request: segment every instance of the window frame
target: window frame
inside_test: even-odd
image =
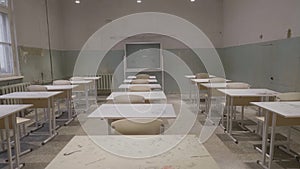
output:
[[[11,73],[0,73],[0,79],[4,77],[20,76],[19,63],[17,49],[16,39],[16,35],[14,19],[13,10],[13,4],[12,0],[7,0],[7,6],[0,5],[0,12],[6,14],[8,17],[9,26],[10,34],[10,43],[5,43],[7,42],[2,43],[1,41],[1,44],[8,45],[11,47],[13,63],[13,72]]]

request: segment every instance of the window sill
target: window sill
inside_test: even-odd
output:
[[[15,80],[22,79],[25,77],[23,76],[11,76],[7,77],[0,77],[0,82],[7,81]]]

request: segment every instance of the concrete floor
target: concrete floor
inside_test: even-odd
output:
[[[226,135],[221,127],[217,127],[217,128],[213,135],[204,144],[207,149],[220,167],[220,169],[260,169],[261,167],[255,162],[261,158],[261,154],[254,149],[254,145],[261,145],[261,139],[257,134],[249,133],[238,134],[236,137],[240,142],[236,144]],[[26,148],[30,147],[34,150],[32,152],[21,157],[21,161],[27,164],[22,169],[44,169],[47,165],[75,135],[86,135],[85,131],[82,128],[78,119],[77,118],[67,126],[62,126],[58,131],[59,134],[55,138],[45,145],[41,146],[41,136],[29,136],[22,139],[22,147]],[[278,149],[274,152],[276,153],[275,157],[276,161],[273,162],[273,169],[293,169],[300,168],[300,163],[296,161],[297,160]],[[197,118],[197,119],[189,133],[199,135],[203,126],[206,116],[200,113]],[[293,129],[292,132],[292,149],[300,153],[300,131]],[[174,110],[178,113],[181,102],[177,95],[170,95],[168,98],[168,103],[174,104]],[[255,108],[245,108],[246,116],[251,124],[255,114]],[[104,136],[107,133],[107,127],[105,121],[102,128]],[[286,133],[286,129],[281,128],[277,130],[282,134],[278,138]],[[3,163],[0,164],[0,169],[8,167]],[[234,129],[240,129],[238,125],[234,125]],[[169,119],[168,124],[172,125],[173,121]],[[0,158],[6,156],[3,152],[0,157]],[[189,104],[191,110],[193,105]],[[101,96],[100,100],[104,100]],[[104,103],[100,101],[99,104]],[[186,103],[190,103],[187,100]]]

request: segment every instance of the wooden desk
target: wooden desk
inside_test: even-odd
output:
[[[131,79],[136,79],[136,76],[129,76],[126,78]],[[149,79],[156,79],[156,76],[149,76]]]
[[[98,82],[97,82],[100,78],[101,80],[101,77],[97,77],[93,76],[95,77],[78,77],[84,79],[85,80],[92,81],[94,86],[94,92],[96,99],[96,104],[97,102],[97,98],[98,94],[97,89],[98,91],[98,85],[97,87]]]
[[[48,119],[49,127],[48,132],[49,130],[49,137],[41,143],[43,144],[47,143],[49,141],[57,135],[56,128],[55,112],[54,109],[55,108],[54,101],[55,96],[57,96],[63,92],[15,92],[10,94],[2,95],[1,94],[0,99],[15,99],[22,100],[20,101],[24,104],[31,104],[33,105],[32,108],[47,108]],[[49,110],[52,108],[52,111]]]
[[[192,83],[191,79],[196,79],[196,75],[185,75],[184,77],[188,79],[189,81],[190,87],[189,94],[189,98],[191,102],[192,99],[192,91],[193,81]],[[209,78],[213,78],[217,76],[211,75],[209,75]]]
[[[274,154],[275,131],[275,128],[280,117],[282,121],[285,121],[278,125],[285,126],[287,126],[300,125],[300,102],[252,102],[252,104],[264,109],[265,110],[267,110],[265,114],[265,119],[263,131],[262,161],[258,163],[261,165],[265,168],[267,168],[271,169],[272,165],[272,162]],[[270,121],[270,117],[272,117],[271,124],[271,139],[269,157],[269,162],[267,166],[266,162],[267,142],[267,141],[269,121]]]
[[[239,142],[233,137],[232,132],[232,126],[234,106],[247,106],[251,105],[250,102],[265,101],[269,101],[272,97],[275,98],[278,93],[278,92],[267,89],[218,89],[218,90],[226,95],[227,116],[227,122],[226,133],[237,143]]]
[[[89,136],[75,136],[63,149],[50,163],[45,169],[57,169],[62,168],[69,169],[97,169],[101,168],[106,169],[219,169],[217,164],[203,145],[199,143],[198,138],[193,135],[189,135],[184,138],[184,136],[173,135],[143,136],[115,136],[112,135],[108,136],[90,136],[95,140],[106,146],[102,148],[94,143]],[[175,141],[182,138],[184,139],[173,148],[171,147]],[[149,152],[149,156],[144,158],[140,154],[146,153]],[[116,154],[110,152],[106,147],[111,148],[111,152],[116,151],[121,153]],[[172,149],[164,151],[165,146],[172,148]],[[76,152],[77,152],[66,156],[65,153]],[[128,154],[132,155],[132,158],[128,157]],[[135,140],[134,145],[132,142],[133,138]],[[160,153],[162,151],[165,153]]]
[[[161,89],[161,85],[159,84],[122,84],[118,87],[121,89],[129,89],[130,87],[137,86],[146,86],[151,88],[152,89]]]
[[[144,118],[157,119],[155,118],[164,119],[175,119],[176,115],[172,105],[170,104],[103,104],[88,116],[90,118],[95,118],[106,119],[108,122],[108,131],[110,134],[111,130],[111,129],[110,125],[112,121],[116,119],[129,118]]]
[[[19,154],[20,154],[19,131],[16,120],[16,113],[20,113],[19,112],[31,107],[33,105],[27,105],[0,105],[0,120],[1,128],[6,130],[6,143],[8,155],[9,169],[14,169],[12,154],[12,149],[11,144],[10,129],[13,129],[14,140],[15,144],[14,151],[15,149],[15,154],[16,166],[19,167],[20,167],[20,163]]]
[[[200,84],[200,85],[204,83],[210,83],[210,78],[206,78],[208,79],[191,79],[192,84],[194,84],[197,92],[196,93],[196,99],[195,99],[197,103],[196,104],[197,108],[196,106],[196,111],[199,111],[200,109],[200,93],[203,92],[204,92],[205,95],[206,91],[206,88],[202,88],[201,85],[199,89],[198,84]],[[229,82],[232,80],[226,79],[225,79],[224,83]]]
[[[64,92],[55,97],[57,97],[61,98],[66,99],[68,115],[67,122],[66,120],[65,125],[69,124],[74,118],[72,116],[71,104],[72,100],[72,90],[78,87],[78,85],[45,85],[48,91],[60,91]]]
[[[227,83],[225,82],[223,83],[200,83],[200,85],[202,88],[202,89],[207,91],[208,98],[207,96],[205,111],[208,116],[209,120],[211,117],[209,112],[211,104],[211,99],[212,97],[217,95],[218,97],[219,95],[222,100],[222,95],[221,96],[218,91],[215,90],[218,89],[222,89],[226,88]],[[221,123],[223,126],[224,121],[223,117],[221,117],[222,123]],[[223,94],[224,95],[223,97],[225,98],[225,94]],[[217,91],[218,93],[218,94],[216,93]]]
[[[190,79],[196,79],[196,75],[185,75],[185,78]],[[214,75],[209,75],[209,78],[213,78],[217,76]]]
[[[144,79],[146,80],[150,83],[156,83],[159,82],[155,79]],[[132,83],[133,79],[126,79],[122,82],[127,83]]]
[[[76,81],[70,81],[72,85],[79,85],[79,87],[75,90],[84,91],[85,95],[85,100],[86,108],[85,110],[86,112],[89,108],[89,90],[90,90],[93,83],[93,81],[91,80],[78,81],[74,80]]]
[[[150,92],[113,92],[105,99],[108,100],[113,100],[114,97],[121,95],[137,95],[142,96],[146,99],[145,100],[151,103],[153,101],[165,100],[167,99],[165,93],[162,91],[152,91]]]

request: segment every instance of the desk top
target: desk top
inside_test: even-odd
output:
[[[197,138],[193,135],[189,135],[185,137],[176,135],[141,136],[126,136],[111,135],[107,136],[92,136],[93,140],[88,136],[75,136],[50,163],[45,169],[53,169],[68,168],[77,169],[122,169],[180,169],[217,169],[219,168],[217,164],[203,145],[199,143]],[[141,154],[146,154],[149,152],[148,154],[157,154],[157,156],[152,156],[145,158],[141,158]],[[140,157],[135,159],[127,157],[126,159],[124,156],[129,153],[133,156]],[[174,142],[182,138],[184,139],[173,148]],[[172,148],[168,151],[162,154],[159,152],[164,152],[165,146]],[[101,147],[93,142],[94,140],[104,146]],[[65,157],[64,153],[76,152]],[[119,156],[109,152],[116,152],[123,156]],[[146,139],[151,137],[153,139]]]
[[[12,114],[23,110],[31,107],[33,105],[29,104],[22,104],[20,105],[0,105],[0,119],[1,119]]]
[[[206,78],[208,79],[191,79],[192,82],[199,83],[209,83],[210,82],[210,78]],[[230,82],[231,80],[226,79],[226,82]],[[224,81],[224,83],[225,83],[225,82]]]
[[[285,117],[288,118],[295,118],[300,117],[300,101],[296,102],[251,102],[251,104],[252,104],[265,109],[273,112],[280,115]]]
[[[136,76],[129,76],[126,78],[131,79],[136,79]],[[156,76],[149,76],[150,79],[156,79]]]
[[[195,79],[196,77],[196,75],[185,75],[185,78],[191,79]],[[213,78],[217,76],[214,75],[209,75],[209,78]]]
[[[200,83],[200,85],[205,87],[208,88],[226,88],[227,83],[223,82],[225,83]]]
[[[47,90],[51,91],[52,90],[71,90],[79,86],[77,85],[46,85],[44,86],[48,89]]]
[[[145,79],[150,83],[156,83],[159,82],[155,79]],[[126,79],[122,82],[126,83],[130,83],[134,80],[130,79]]]
[[[275,96],[279,94],[278,92],[267,89],[217,89],[221,92],[227,95],[235,97],[239,96],[244,97],[252,97],[250,96],[256,97],[271,96]]]
[[[98,80],[102,77],[81,77],[85,80]]]
[[[105,99],[109,100],[113,100],[114,97],[121,95],[137,95],[142,96],[147,100],[165,100],[167,99],[165,93],[162,91],[153,91],[149,92],[113,92]]]
[[[127,89],[133,86],[147,86],[153,89],[161,89],[161,85],[159,84],[122,84],[118,87],[121,88],[125,89],[123,88]]]
[[[86,80],[98,80],[102,77],[98,76],[99,77],[91,76],[92,77],[85,76],[76,76],[71,78],[80,78]]]
[[[63,93],[58,91],[59,92],[16,92],[3,95],[0,96],[0,99],[46,99],[57,95]]]
[[[93,82],[90,80],[82,80],[84,81],[80,80],[78,81],[74,80],[76,81],[69,81],[72,82],[70,83],[74,85],[79,84],[77,85],[84,84],[88,84]]]
[[[208,78],[206,79],[191,79],[192,82],[199,83],[208,83],[210,79]]]
[[[93,118],[116,119],[125,118],[176,118],[176,115],[174,110],[172,104],[102,104],[102,105],[89,115],[88,117]]]

